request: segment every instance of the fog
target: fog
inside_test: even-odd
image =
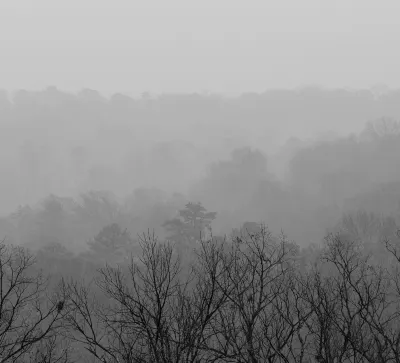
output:
[[[173,0],[0,0],[0,362],[38,362],[143,362],[166,363],[197,362],[268,362],[272,363],[353,362],[400,362],[400,103],[399,0],[209,0],[195,1]]]
[[[0,0],[0,362],[38,362],[143,362],[166,363],[197,362],[268,362],[272,363],[351,362],[400,362],[400,77],[399,66],[400,2],[395,0],[200,0]]]
[[[87,248],[87,241],[106,226],[116,223],[134,235],[153,228],[161,238],[169,237],[164,224],[176,217],[188,202],[201,203],[207,211],[217,213],[212,223],[212,232],[217,235],[229,234],[247,222],[263,222],[275,232],[282,230],[303,247],[321,241],[328,231],[338,228],[347,214],[362,212],[399,219],[399,155],[400,82],[398,41],[400,4],[393,0],[337,0],[333,2],[253,0],[185,1],[72,0],[55,2],[48,0],[0,0],[0,7],[0,112],[0,236],[16,243],[39,247],[56,241],[76,252]]]
[[[107,97],[94,90],[85,89],[78,93],[68,93],[53,86],[37,91],[2,92],[0,103],[0,140],[1,170],[0,189],[1,213],[0,234],[15,242],[36,246],[56,241],[75,251],[85,250],[87,241],[109,223],[118,223],[135,235],[152,228],[162,239],[167,236],[164,224],[189,202],[199,202],[209,211],[218,213],[211,226],[215,235],[228,234],[246,222],[266,223],[274,232],[282,230],[303,247],[322,240],[327,232],[335,228],[346,213],[361,211],[398,218],[400,210],[400,173],[398,168],[400,155],[400,92],[396,90],[364,90],[326,89],[314,87],[274,90],[231,97],[218,94],[169,94],[154,96],[147,94],[135,98],[119,93]]]
[[[1,0],[0,5],[0,39],[1,49],[0,72],[1,86],[11,90],[23,88],[37,90],[52,85],[75,92],[83,88],[97,89],[108,94],[117,92],[186,93],[207,91],[234,94],[253,91],[262,92],[270,88],[292,88],[309,84],[317,84],[328,87],[367,88],[376,83],[383,82],[394,88],[400,84],[398,68],[400,54],[397,47],[400,26],[397,16],[400,6],[396,0],[340,0],[323,2],[316,0],[218,0],[188,1],[88,0],[53,1],[49,0]]]

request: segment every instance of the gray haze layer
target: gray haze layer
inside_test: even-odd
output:
[[[268,362],[272,363],[353,362],[400,362],[400,50],[400,0],[0,0],[0,362],[155,362]]]
[[[273,90],[262,93],[247,93],[238,97],[228,98],[216,95],[184,94],[169,94],[153,97],[145,94],[137,99],[118,93],[107,99],[94,90],[86,89],[76,94],[62,92],[53,86],[41,91],[19,91],[13,94],[3,93],[0,98],[0,165],[1,169],[0,188],[1,209],[0,233],[22,243],[58,240],[64,244],[84,247],[86,240],[105,225],[116,222],[129,229],[133,235],[155,227],[158,235],[165,236],[162,225],[189,201],[200,202],[209,210],[218,214],[213,226],[215,233],[227,233],[246,221],[265,222],[275,231],[282,228],[301,245],[320,240],[328,228],[334,227],[345,210],[365,206],[380,214],[400,213],[400,158],[400,91],[380,91],[307,88],[296,90]]]
[[[137,94],[146,91],[153,93],[210,91],[231,94],[280,87],[289,88],[310,84],[317,84],[329,87],[343,87],[364,88],[382,82],[393,87],[400,85],[400,54],[397,46],[400,32],[400,3],[395,0],[339,0],[331,1],[309,0],[204,0],[200,1],[172,0],[167,1],[109,0],[0,0],[0,72],[1,86],[10,89],[41,89],[53,84],[62,89],[76,91],[86,87],[109,93],[125,91]]]
[[[71,239],[81,247],[105,225],[116,222],[136,234],[153,227],[162,234],[162,225],[189,201],[200,202],[219,217],[212,223],[217,233],[226,233],[247,221],[265,222],[277,230],[283,228],[302,245],[321,239],[328,228],[335,226],[345,211],[363,206],[381,214],[400,213],[399,193],[400,97],[400,54],[398,48],[400,2],[387,0],[279,1],[261,0],[145,1],[123,0],[0,0],[0,88],[7,90],[0,94],[0,214],[0,237],[7,235],[17,242],[62,240],[67,246]]]

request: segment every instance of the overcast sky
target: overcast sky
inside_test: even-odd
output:
[[[166,92],[211,91],[233,93],[244,91],[258,91],[278,87],[293,87],[314,84],[331,87],[368,87],[376,83],[385,83],[392,87],[400,87],[400,0],[126,0],[0,0],[0,88],[13,89],[19,88],[38,89],[53,85],[66,90],[77,90],[86,87],[103,91]]]

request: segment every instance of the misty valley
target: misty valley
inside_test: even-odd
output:
[[[292,90],[274,90],[231,97],[202,93],[129,96],[120,92],[108,97],[88,88],[74,95],[52,87],[40,91],[0,92],[0,362],[70,363],[74,362],[131,363],[197,363],[201,362],[274,363],[400,363],[400,91],[345,90],[308,87]]]

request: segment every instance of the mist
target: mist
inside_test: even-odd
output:
[[[397,18],[400,6],[396,0],[361,0],[325,2],[306,0],[299,3],[292,0],[279,1],[271,0],[228,0],[187,2],[181,0],[163,1],[97,0],[73,0],[54,3],[49,0],[2,0],[0,6],[0,40],[2,52],[0,71],[2,86],[10,90],[26,89],[38,90],[53,84],[65,90],[76,92],[83,88],[95,89],[108,94],[119,92],[131,92],[137,95],[147,91],[155,94],[170,93],[214,92],[237,95],[243,92],[262,92],[271,88],[292,88],[312,84],[333,88],[350,87],[354,89],[367,88],[377,83],[384,83],[394,88],[399,87],[400,77],[397,67],[400,56],[396,46],[400,27]]]
[[[18,244],[40,247],[55,241],[75,251],[88,249],[87,241],[107,226],[115,224],[135,235],[154,229],[161,239],[169,237],[165,223],[175,219],[188,203],[199,203],[215,217],[212,222],[212,232],[222,237],[248,223],[265,223],[274,231],[282,230],[303,247],[320,242],[329,231],[339,228],[350,213],[374,213],[381,218],[399,218],[398,159],[400,104],[399,52],[395,46],[400,29],[397,19],[399,4],[394,1],[337,1],[328,4],[310,0],[298,4],[292,1],[204,1],[190,4],[179,0],[160,2],[71,0],[67,2],[3,0],[0,5],[0,86],[3,90],[0,94],[0,235]]]
[[[107,97],[94,90],[85,89],[78,93],[70,93],[50,87],[40,91],[2,92],[0,118],[1,122],[0,149],[2,174],[0,188],[3,234],[21,243],[39,243],[56,238],[74,249],[84,249],[88,239],[105,225],[116,221],[136,234],[152,228],[161,236],[167,236],[163,224],[188,202],[199,202],[217,215],[213,225],[213,232],[218,235],[227,234],[245,222],[265,223],[275,231],[283,230],[303,247],[321,241],[326,233],[337,225],[345,212],[361,210],[391,216],[399,212],[399,142],[400,92],[396,90],[352,90],[309,87],[293,90],[285,89],[243,94],[234,98],[218,94],[168,94],[156,96],[145,94],[136,98],[120,93]],[[78,227],[87,217],[80,216],[76,208],[89,208],[94,203],[100,203],[98,213]],[[68,214],[55,223],[51,205]],[[28,215],[29,227],[20,225],[24,210]],[[61,223],[65,229],[49,232]]]
[[[161,0],[0,0],[0,362],[126,362],[180,363],[185,362],[272,362],[276,363],[347,362],[398,362],[400,354],[400,101],[399,2],[394,0],[278,0],[205,0],[199,1]]]

